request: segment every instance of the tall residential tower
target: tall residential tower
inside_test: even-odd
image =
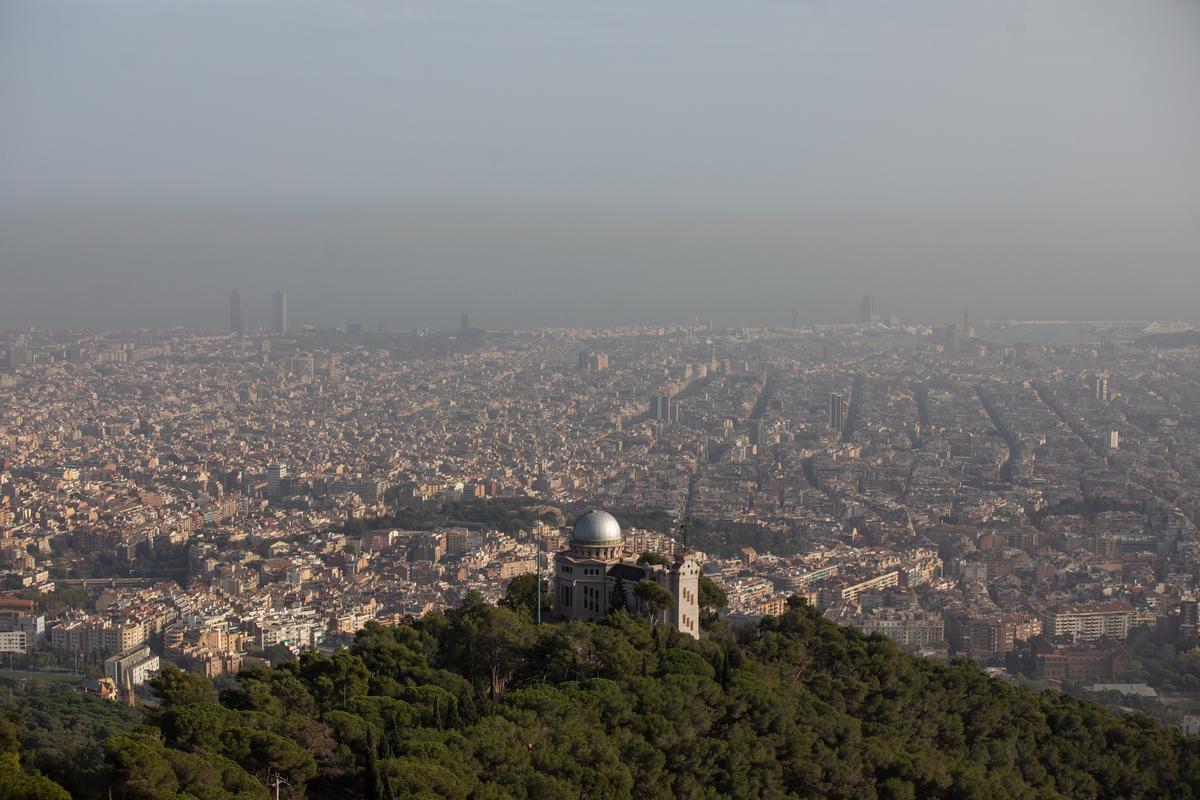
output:
[[[287,311],[287,293],[281,290],[274,293],[273,300],[272,331],[278,334],[287,333],[288,328]]]
[[[230,331],[234,333],[241,333],[243,330],[243,322],[240,295],[239,291],[235,289],[230,294],[230,324]]]
[[[840,434],[844,430],[846,422],[846,403],[845,398],[842,394],[834,393],[829,394],[828,415],[828,424],[830,429]]]
[[[873,298],[871,294],[866,294],[861,297],[859,308],[859,321],[862,323],[868,323],[872,321],[874,317],[874,313]]]

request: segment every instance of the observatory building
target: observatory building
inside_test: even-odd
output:
[[[674,607],[660,613],[658,621],[694,637],[699,638],[699,564],[685,553],[678,554],[667,564],[637,564],[637,555],[626,550],[622,531],[616,519],[604,510],[590,510],[575,521],[568,548],[555,555],[553,602],[555,616],[564,619],[591,620],[601,618],[622,601],[630,613],[638,613],[638,601],[634,590],[641,580],[652,580],[674,597]]]

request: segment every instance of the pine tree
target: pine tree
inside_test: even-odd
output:
[[[618,576],[614,583],[613,588],[610,594],[609,613],[613,613],[617,611],[627,610],[628,606],[628,601],[624,581]]]

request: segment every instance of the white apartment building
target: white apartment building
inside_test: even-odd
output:
[[[1046,610],[1043,615],[1043,633],[1052,636],[1067,636],[1080,641],[1093,641],[1103,636],[1115,639],[1125,639],[1134,623],[1135,611],[1127,605],[1118,603],[1066,607],[1058,606]]]

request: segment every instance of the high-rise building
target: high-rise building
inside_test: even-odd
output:
[[[465,313],[461,314],[460,327],[460,331],[464,336],[470,332],[470,328],[469,315]]]
[[[18,365],[33,363],[33,358],[31,349],[27,346],[15,344],[9,347],[7,355],[7,366],[10,371],[15,370]]]
[[[671,397],[668,395],[656,395],[651,398],[649,412],[652,419],[663,421],[671,421]]]
[[[287,293],[281,290],[274,293],[273,300],[272,331],[278,334],[287,333],[288,329],[287,308]]]
[[[1107,446],[1109,450],[1119,450],[1119,431],[1115,430],[1110,430],[1107,434]]]
[[[592,351],[582,351],[578,357],[578,367],[580,372],[601,372],[608,369],[608,357],[607,353]]]
[[[312,383],[315,376],[315,368],[314,359],[311,353],[297,353],[291,357],[289,367],[291,376],[303,383]]]
[[[863,296],[860,301],[859,312],[859,321],[865,323],[871,322],[874,316],[873,301],[872,295],[868,293]]]
[[[840,433],[845,427],[846,408],[845,399],[843,395],[836,393],[831,393],[829,397],[828,418],[829,428]]]
[[[761,446],[765,444],[765,422],[761,419],[755,419],[750,424],[750,443],[754,445]]]
[[[792,314],[792,328],[795,329],[799,328],[799,313],[800,313],[798,309],[793,309]]]
[[[1093,386],[1093,398],[1098,401],[1107,402],[1109,398],[1108,381],[1107,377],[1102,376],[1098,376],[1094,379]]]
[[[243,330],[243,321],[240,295],[239,291],[235,289],[230,294],[230,331],[234,333],[241,333]]]
[[[1179,613],[1179,621],[1181,632],[1185,635],[1194,635],[1197,629],[1200,628],[1200,605],[1194,600],[1185,600],[1180,602]]]
[[[267,469],[268,495],[274,498],[282,497],[285,493],[288,470],[286,465],[278,463],[274,463],[269,465]]]

